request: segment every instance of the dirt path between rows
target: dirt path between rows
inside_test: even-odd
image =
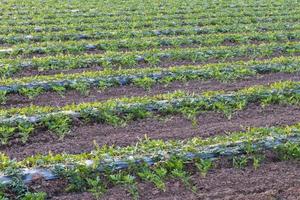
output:
[[[13,140],[9,146],[4,147],[0,147],[0,151],[5,153],[12,158],[20,159],[37,154],[46,154],[50,151],[54,153],[60,153],[64,152],[74,154],[92,151],[94,145],[93,140],[101,146],[106,144],[111,145],[113,144],[123,146],[133,144],[146,135],[151,138],[156,139],[186,139],[196,136],[207,137],[219,134],[225,134],[233,131],[246,130],[247,127],[272,126],[277,125],[289,125],[299,122],[300,116],[300,108],[290,106],[274,105],[263,108],[257,105],[249,105],[246,109],[235,113],[230,120],[225,118],[223,114],[214,112],[209,112],[201,114],[198,118],[198,126],[193,126],[191,121],[179,116],[173,116],[165,119],[157,118],[152,118],[130,122],[126,127],[115,127],[110,125],[98,124],[82,124],[73,128],[72,132],[68,135],[61,142],[56,135],[47,131],[40,131],[32,135],[26,144],[20,143],[17,139]]]
[[[300,73],[287,74],[283,73],[272,73],[270,74],[260,75],[239,80],[227,82],[225,83],[214,80],[204,81],[198,80],[194,80],[186,82],[178,82],[180,81],[173,82],[168,85],[157,84],[148,91],[142,88],[131,85],[119,87],[108,88],[104,91],[100,91],[95,89],[91,89],[90,94],[87,96],[82,95],[78,92],[73,90],[71,91],[67,91],[62,97],[58,93],[52,92],[47,92],[36,97],[32,100],[18,94],[9,95],[7,102],[1,106],[2,108],[17,107],[28,106],[32,104],[42,106],[61,106],[74,103],[76,104],[86,102],[101,101],[106,100],[112,98],[152,95],[158,94],[162,93],[173,92],[177,90],[181,90],[189,92],[201,93],[208,90],[218,90],[231,91],[254,85],[260,85],[271,83],[278,81],[292,80],[293,81],[300,81]]]

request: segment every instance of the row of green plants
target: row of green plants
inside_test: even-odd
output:
[[[154,12],[160,9],[163,13],[167,11],[175,11],[183,9],[189,10],[194,8],[198,5],[197,9],[220,9],[224,8],[239,9],[254,9],[273,7],[289,7],[294,4],[297,5],[295,1],[277,2],[279,1],[263,1],[257,2],[253,1],[249,2],[232,2],[220,1],[212,3],[203,2],[195,1],[179,1],[174,0],[162,2],[152,1],[147,1],[147,3],[140,1],[134,1],[136,5],[132,5],[132,2],[124,2],[124,4],[117,4],[114,2],[110,2],[106,3],[92,0],[90,0],[88,4],[84,2],[77,1],[69,2],[62,2],[58,4],[56,0],[52,1],[52,0],[46,2],[34,1],[23,1],[18,4],[16,4],[17,1],[13,0],[11,1],[3,3],[4,12],[2,14],[3,16],[7,12],[11,13],[16,12],[20,14],[27,14],[36,13],[49,14],[51,13],[56,14],[65,13],[73,9],[79,9],[83,12],[87,12],[91,11],[91,8],[95,8],[92,10],[98,11],[108,15],[131,12],[135,13],[144,12]],[[100,5],[104,7],[100,9],[96,7],[96,5]],[[48,4],[53,5],[53,7],[47,6],[44,6]],[[50,11],[47,13],[44,11]],[[30,9],[35,8],[37,9]]]
[[[115,186],[120,186],[125,187],[126,191],[131,195],[132,199],[140,199],[139,192],[138,183],[143,182],[147,182],[153,184],[154,187],[160,191],[167,191],[167,181],[174,179],[179,181],[189,190],[196,195],[199,191],[193,184],[191,176],[199,175],[199,178],[205,178],[208,173],[213,173],[212,170],[218,165],[216,160],[206,159],[185,159],[174,156],[167,161],[150,166],[143,164],[130,166],[127,170],[117,171],[106,170],[104,173],[99,174],[92,168],[82,167],[82,166],[71,169],[66,169],[56,168],[55,173],[68,183],[64,190],[69,193],[76,192],[89,192],[93,195],[95,199],[100,199],[111,188]],[[47,193],[40,190],[33,189],[19,180],[21,179],[19,169],[12,169],[10,173],[14,178],[13,182],[0,188],[0,199],[3,200],[13,199],[30,200],[42,200],[47,199]],[[228,159],[232,162],[232,167],[239,169],[252,166],[254,170],[257,170],[260,166],[264,164],[265,156],[264,152],[262,152],[251,149],[244,154],[246,155],[234,156]],[[300,148],[299,144],[285,143],[272,150],[272,151],[278,158],[278,160],[299,160],[299,156]]]
[[[72,19],[72,21],[77,21],[83,18],[88,18],[93,17],[98,18],[105,19],[109,21],[114,20],[118,21],[123,19],[122,16],[134,18],[149,19],[156,19],[157,16],[187,15],[191,14],[195,15],[200,14],[201,17],[214,17],[216,16],[221,17],[225,14],[224,18],[229,15],[234,16],[234,12],[240,16],[249,16],[253,15],[253,13],[261,11],[267,12],[273,10],[276,15],[276,11],[283,12],[283,9],[286,13],[296,8],[291,5],[285,7],[281,5],[277,5],[269,7],[260,7],[252,9],[246,6],[237,10],[236,8],[224,8],[220,9],[220,7],[212,8],[204,8],[203,6],[185,7],[175,9],[177,8],[173,4],[171,9],[159,9],[156,7],[148,7],[148,9],[139,10],[137,9],[134,11],[122,10],[122,12],[117,13],[105,12],[94,9],[84,10],[81,5],[80,9],[71,9],[62,13],[61,9],[60,11],[48,12],[44,10],[41,17],[37,10],[31,13],[24,14],[27,12],[23,10],[18,16],[18,12],[14,13],[15,18],[14,20],[18,22],[26,21],[27,22],[31,20],[34,22],[38,22],[46,20],[58,20],[63,18]],[[13,20],[7,16],[2,16],[3,22],[9,22]],[[228,10],[232,11],[228,15]]]
[[[37,195],[45,197],[46,193],[32,193],[23,181],[27,176],[32,176],[32,174],[23,175],[22,167],[31,168],[35,167],[49,169],[49,174],[43,176],[47,179],[50,176],[56,176],[67,180],[68,184],[66,192],[79,192],[88,191],[93,193],[97,199],[101,197],[109,187],[120,184],[125,186],[134,199],[138,199],[138,195],[137,182],[142,181],[151,182],[158,190],[166,191],[166,186],[165,182],[172,177],[179,180],[189,189],[196,194],[198,190],[193,185],[190,178],[190,172],[186,169],[195,169],[201,176],[205,177],[214,166],[214,160],[226,155],[232,162],[232,167],[241,168],[252,165],[255,170],[260,166],[264,159],[264,150],[273,151],[279,159],[284,160],[300,159],[300,147],[299,142],[300,124],[290,125],[291,126],[264,128],[251,128],[244,132],[235,132],[225,135],[220,135],[204,139],[197,137],[181,141],[177,140],[169,140],[169,141],[145,139],[134,145],[124,147],[108,146],[99,147],[96,143],[95,148],[91,153],[86,153],[74,155],[68,154],[51,154],[43,156],[39,155],[28,157],[21,161],[12,160],[3,154],[0,157],[1,162],[0,167],[1,171],[10,181],[2,184],[0,188],[0,194],[5,198],[10,197],[23,198],[29,195]],[[2,175],[0,180],[4,180]],[[32,179],[28,177],[27,181]]]
[[[264,11],[260,12],[256,12],[250,15],[242,15],[232,16],[232,14],[229,16],[222,16],[222,15],[214,17],[210,15],[209,19],[203,19],[203,13],[187,13],[184,15],[166,16],[154,17],[156,18],[144,16],[145,19],[137,18],[133,21],[132,17],[124,16],[120,19],[112,19],[110,20],[102,17],[84,18],[79,18],[79,21],[74,21],[74,18],[70,18],[71,20],[67,22],[65,18],[61,22],[62,18],[55,23],[39,24],[40,25],[28,23],[27,21],[25,25],[17,25],[16,20],[13,20],[14,23],[4,24],[0,24],[3,29],[0,32],[2,34],[8,34],[12,35],[17,33],[28,34],[38,32],[42,32],[46,33],[50,30],[55,32],[64,30],[65,31],[72,29],[76,29],[82,31],[92,27],[95,30],[108,30],[112,31],[114,30],[123,29],[130,30],[134,29],[153,28],[151,29],[162,27],[176,27],[189,25],[198,26],[219,25],[223,25],[236,24],[237,19],[239,23],[247,24],[251,23],[267,22],[286,19],[290,21],[291,19],[296,18],[299,11],[292,9],[284,12],[274,13],[273,11],[269,14]],[[63,22],[69,25],[67,26],[57,26]],[[265,18],[267,14],[268,18]],[[43,22],[46,23],[45,19]],[[32,30],[29,32],[27,31]]]
[[[142,97],[133,97],[129,98],[113,99],[102,102],[93,102],[67,105],[62,107],[40,106],[32,106],[17,108],[4,109],[0,110],[0,141],[4,146],[12,139],[21,137],[21,141],[25,143],[33,132],[35,128],[43,127],[50,130],[62,139],[70,132],[74,118],[82,120],[87,123],[89,122],[106,123],[116,126],[123,125],[132,120],[141,119],[154,116],[161,116],[173,114],[181,114],[190,120],[194,125],[198,125],[196,118],[199,113],[206,111],[212,111],[224,113],[229,119],[235,111],[244,109],[251,103],[256,103],[265,106],[269,104],[292,104],[298,105],[300,100],[300,82],[284,81],[286,82],[276,82],[268,86],[261,85],[245,88],[234,92],[208,91],[201,95],[178,92],[158,95],[151,97],[146,96]]]
[[[104,23],[103,27],[108,26],[107,28],[114,28],[118,25],[122,25],[126,22],[131,26],[143,25],[143,23],[148,24],[152,22],[159,23],[159,21],[165,22],[168,20],[174,20],[174,22],[179,22],[178,19],[182,20],[197,19],[201,18],[207,20],[207,18],[216,19],[233,18],[256,17],[269,16],[267,17],[276,16],[285,16],[299,13],[294,7],[290,7],[290,8],[282,10],[282,8],[279,10],[275,10],[271,8],[261,10],[251,11],[238,12],[234,11],[228,13],[228,11],[224,12],[220,12],[212,14],[207,11],[203,12],[197,11],[190,11],[183,13],[168,13],[164,15],[159,15],[153,16],[145,14],[131,16],[126,14],[115,17],[104,17],[99,13],[93,13],[89,14],[87,13],[81,14],[73,13],[69,14],[69,21],[67,21],[68,24],[77,25],[84,19],[86,19],[82,22],[88,22],[93,18],[91,22],[95,22],[96,20],[100,23]],[[31,22],[27,22],[33,19],[32,18],[25,20],[24,18],[28,18],[30,16],[25,16],[22,18],[15,19],[7,18],[10,20],[3,19],[1,27],[6,28],[12,27],[16,28],[24,28],[25,30],[29,30],[30,26],[38,26],[34,23],[38,22],[40,23],[42,22],[46,24],[38,24],[44,27],[48,27],[52,25],[56,25],[62,22],[62,20],[66,20],[66,16],[48,16],[43,16],[39,21],[35,20]],[[27,27],[23,24],[30,25]],[[115,21],[119,23],[111,23]],[[30,30],[34,32],[34,28]]]
[[[80,95],[89,95],[89,91],[92,87],[97,88],[101,91],[111,87],[118,87],[126,85],[133,85],[144,88],[146,91],[156,84],[162,84],[167,85],[174,81],[205,80],[213,79],[219,81],[226,82],[262,74],[283,72],[284,73],[294,73],[300,71],[300,57],[280,57],[268,60],[241,62],[226,63],[210,64],[198,66],[178,66],[166,68],[162,67],[135,69],[106,70],[102,71],[91,71],[69,74],[43,75],[20,78],[4,79],[0,80],[0,102],[5,105],[7,98],[7,96],[12,93],[18,93],[31,99],[47,91],[51,91],[56,92],[63,96],[65,91],[72,90],[76,90],[82,94]]]
[[[16,26],[1,26],[0,34],[6,35],[8,34],[17,33],[28,34],[36,32],[42,32],[45,34],[51,32],[69,31],[73,30],[82,31],[87,30],[93,28],[93,30],[114,29],[120,29],[133,28],[137,29],[139,26],[139,29],[143,29],[147,27],[152,26],[153,27],[152,23],[158,23],[156,27],[162,26],[166,28],[168,26],[170,27],[175,26],[179,24],[185,25],[189,24],[192,25],[193,20],[192,21],[187,19],[183,20],[184,19],[172,19],[172,23],[171,20],[164,21],[161,23],[155,22],[151,23],[153,21],[145,22],[141,22],[139,17],[138,21],[140,22],[138,24],[131,21],[130,23],[126,23],[119,20],[118,19],[118,23],[114,23],[107,25],[105,24],[108,22],[104,22],[100,24],[99,25],[99,21],[97,24],[82,24],[79,26],[75,24],[68,24],[68,26],[58,26],[54,24],[46,25],[37,27],[36,25],[29,25],[31,24]],[[203,26],[200,21],[198,21],[198,25],[202,25]],[[190,18],[195,20],[195,15],[194,18]],[[125,18],[124,16],[122,19]]]
[[[152,35],[159,35],[163,34],[158,32],[160,31],[153,30],[153,27],[145,27],[141,29],[133,29],[127,26],[123,27],[118,27],[118,29],[113,31],[109,30],[95,29],[94,30],[93,26],[86,29],[83,26],[83,30],[69,30],[63,31],[56,33],[51,32],[43,33],[36,32],[29,35],[19,34],[5,34],[0,36],[0,44],[17,44],[23,42],[29,42],[31,41],[36,42],[56,40],[56,41],[63,40],[61,41],[70,40],[94,39],[115,38],[119,38],[120,35],[124,35],[123,38],[130,37],[137,37],[135,36],[141,34],[143,35],[152,33]],[[287,25],[291,23],[293,24],[299,20],[299,16],[294,15],[292,16],[278,17],[278,19],[271,19],[258,21],[244,20],[244,24],[241,20],[237,23],[232,21],[228,22],[222,21],[222,23],[218,23],[214,22],[211,26],[215,29],[220,30],[217,32],[221,32],[222,28],[226,30],[226,26],[232,27],[231,30],[236,31],[233,27],[245,25],[244,26],[254,25],[257,27],[264,23],[279,23]],[[171,23],[166,26],[159,26],[160,29],[179,29],[182,31],[188,28],[188,29],[199,30],[202,34],[207,32],[201,32],[201,28],[195,28],[195,25],[200,24],[199,20],[194,20],[194,22],[188,23],[184,25]],[[203,26],[204,30],[206,29],[206,26]],[[200,26],[205,25],[204,23]]]
[[[147,50],[147,49],[164,47],[173,48],[185,46],[199,45],[200,46],[215,46],[226,45],[226,42],[233,45],[248,44],[252,42],[271,42],[295,40],[300,40],[300,30],[289,31],[285,30],[281,31],[269,31],[262,33],[231,33],[196,35],[190,35],[162,37],[135,38],[131,38],[119,40],[118,39],[112,40],[97,40],[99,41],[91,40],[58,42],[51,42],[15,45],[7,51],[0,52],[0,57],[2,58],[20,56],[44,55],[69,54],[78,54],[96,50],[107,51],[118,51]]]
[[[27,59],[18,58],[14,59],[1,59],[2,66],[1,71],[2,76],[6,76],[12,74],[28,69],[41,71],[74,69],[83,68],[87,68],[96,66],[100,66],[104,69],[109,68],[133,68],[141,64],[145,64],[145,66],[156,66],[163,63],[177,62],[182,61],[196,63],[202,62],[207,62],[213,59],[220,61],[228,60],[232,58],[240,58],[244,57],[251,58],[261,58],[273,56],[284,55],[286,56],[298,54],[300,50],[300,42],[277,43],[273,42],[274,43],[262,44],[258,45],[254,44],[250,44],[238,46],[226,46],[191,48],[157,49],[152,49],[143,51],[121,52],[107,52],[103,54],[65,55],[50,56]]]
[[[225,3],[222,7],[209,4],[211,5],[206,4],[205,6],[199,2],[193,2],[189,4],[191,5],[179,6],[174,4],[170,4],[169,7],[159,8],[150,4],[144,5],[140,8],[130,8],[122,6],[118,9],[114,10],[110,8],[109,10],[100,9],[89,4],[87,7],[83,4],[78,5],[78,9],[64,8],[52,9],[46,8],[32,9],[32,7],[25,9],[23,6],[22,10],[11,10],[9,7],[2,12],[1,15],[4,20],[8,19],[11,14],[15,15],[17,19],[24,19],[26,20],[31,19],[34,15],[36,20],[36,18],[47,19],[69,17],[84,17],[92,15],[114,18],[115,17],[129,16],[140,17],[161,15],[180,14],[186,14],[189,12],[195,14],[200,12],[204,14],[209,14],[213,16],[228,10],[235,11],[239,10],[241,14],[246,13],[244,14],[250,13],[255,11],[266,10],[273,10],[293,8],[293,4],[268,4],[260,3],[257,8],[257,4],[252,4],[236,5],[232,7]],[[37,6],[34,3],[33,7]]]

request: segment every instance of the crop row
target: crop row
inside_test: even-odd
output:
[[[54,32],[72,30],[81,30],[81,31],[93,28],[95,30],[99,30],[99,29],[103,30],[124,29],[128,28],[133,29],[140,29],[148,27],[162,27],[160,26],[167,27],[176,26],[183,25],[181,26],[188,25],[194,25],[203,26],[208,23],[208,21],[204,22],[194,15],[191,16],[181,17],[172,18],[172,20],[163,18],[158,18],[155,20],[135,21],[131,18],[130,23],[123,18],[117,21],[112,23],[105,21],[98,20],[96,23],[86,24],[80,24],[80,26],[73,23],[68,24],[67,26],[48,25],[40,26],[32,25],[10,26],[12,25],[6,26],[1,26],[1,30],[0,34],[8,34],[17,33],[28,34],[34,32],[45,32],[43,33]],[[224,19],[218,20],[220,19],[209,18],[212,20],[209,24],[213,25],[217,25],[217,24],[221,25]],[[290,12],[287,16],[291,16],[297,13]],[[260,16],[259,14],[255,14],[256,18]],[[264,12],[263,15],[261,16],[265,16]],[[284,14],[281,15],[284,16]],[[277,16],[279,15],[274,15]]]
[[[60,34],[54,34],[50,32],[45,32],[42,34],[38,32],[33,33],[29,35],[17,34],[6,34],[0,36],[2,44],[9,44],[13,42],[22,42],[22,37],[24,41],[41,41],[50,40],[61,38],[61,40],[67,40],[63,37],[69,37],[73,35],[87,35],[80,39],[89,39],[93,36],[94,39],[100,39],[99,34],[103,38],[111,38],[110,34],[117,35],[115,34],[127,32],[127,36],[133,36],[136,34],[146,32],[154,32],[158,30],[153,30],[153,28],[158,28],[162,29],[171,28],[177,28],[184,29],[188,28],[199,29],[201,32],[201,28],[195,28],[195,26],[206,26],[211,25],[215,28],[219,26],[223,27],[227,25],[232,27],[234,23],[236,28],[236,22],[224,19],[225,20],[217,20],[211,19],[212,23],[203,21],[200,22],[198,19],[194,20],[194,19],[190,22],[181,22],[177,23],[169,22],[165,25],[158,24],[157,26],[151,27],[152,25],[150,23],[149,27],[142,25],[142,27],[137,27],[142,30],[132,30],[132,28],[126,24],[123,28],[119,26],[115,27],[115,32],[112,30],[105,31],[97,21],[96,30],[92,24],[90,24],[86,27],[80,24],[80,33],[78,33],[79,30],[65,30],[58,33]],[[299,21],[300,15],[294,15],[292,16],[278,17],[273,19],[269,18],[263,18],[262,17],[260,21],[259,18],[252,21],[248,19],[246,20],[238,20],[239,26],[244,25],[259,25],[266,22],[268,23],[272,22],[273,23],[279,22],[290,23],[295,23]],[[99,32],[99,29],[104,31]],[[69,28],[73,26],[71,25]],[[203,27],[204,29],[207,27]],[[34,29],[38,30],[38,28]],[[42,29],[39,30],[42,31]]]
[[[9,16],[14,15],[18,20],[22,19],[27,20],[33,18],[39,18],[48,19],[69,17],[73,18],[80,17],[82,18],[90,16],[100,16],[107,19],[114,18],[117,20],[121,17],[125,16],[140,17],[142,18],[146,16],[169,15],[175,15],[191,13],[192,14],[202,13],[206,17],[209,13],[212,17],[224,12],[232,11],[231,13],[238,11],[245,14],[255,12],[262,10],[273,10],[275,11],[281,9],[296,8],[293,4],[281,5],[260,4],[259,6],[255,5],[248,5],[238,6],[230,7],[226,6],[224,7],[203,6],[199,6],[197,2],[189,2],[190,6],[181,6],[177,7],[172,4],[172,7],[167,6],[164,9],[156,7],[148,3],[146,8],[144,4],[142,9],[133,8],[133,9],[121,7],[119,11],[113,13],[111,8],[105,11],[103,8],[100,11],[97,7],[90,6],[87,9],[83,8],[84,4],[78,5],[80,9],[65,9],[61,10],[59,9],[50,10],[48,7],[46,10],[42,8],[40,9],[32,9],[31,6],[29,11],[24,8],[15,12],[9,9],[3,9],[4,12],[0,12],[3,20],[10,19]]]
[[[11,160],[2,153],[0,157],[0,184],[4,187],[8,187],[15,190],[22,189],[15,186],[27,187],[19,183],[29,183],[37,176],[42,177],[46,180],[51,180],[59,178],[68,178],[73,187],[88,187],[88,182],[83,181],[89,177],[99,176],[105,182],[105,176],[110,177],[109,182],[113,185],[118,181],[128,186],[136,184],[135,179],[138,177],[145,181],[151,181],[159,190],[165,190],[164,184],[164,180],[169,176],[177,178],[189,186],[188,175],[185,171],[185,165],[189,163],[196,166],[203,176],[212,168],[212,160],[222,157],[229,157],[233,160],[242,154],[247,156],[243,160],[247,163],[252,159],[255,168],[259,167],[261,161],[259,155],[267,150],[271,150],[282,156],[282,159],[288,159],[299,158],[295,152],[299,149],[298,145],[300,140],[300,128],[299,124],[282,127],[260,128],[253,128],[243,132],[233,132],[226,136],[217,136],[204,139],[197,137],[183,141],[177,140],[167,141],[146,139],[132,146],[120,147],[108,147],[98,148],[89,153],[75,155],[65,154],[38,156],[29,157],[21,161],[17,161]],[[120,173],[120,170],[124,170],[125,174]],[[127,175],[127,179],[122,177]],[[20,193],[25,191],[16,191]]]
[[[26,56],[33,55],[41,55],[70,54],[77,54],[89,51],[101,50],[102,51],[145,50],[153,48],[157,48],[166,47],[170,48],[195,45],[200,46],[213,46],[226,45],[226,42],[233,44],[247,44],[253,42],[270,42],[296,40],[300,39],[300,30],[288,31],[284,31],[279,31],[259,33],[233,33],[198,35],[165,37],[133,38],[118,40],[82,41],[52,42],[32,44],[23,44],[15,46],[1,52],[0,53],[0,58],[13,57],[20,55]]]
[[[259,103],[264,105],[273,104],[299,104],[300,98],[300,82],[284,81],[286,82],[279,82],[266,86],[259,85],[239,90],[234,92],[224,93],[221,91],[207,92],[203,95],[189,94],[178,92],[150,97],[137,97],[108,100],[104,102],[99,102],[83,103],[76,105],[67,105],[63,107],[54,107],[44,106],[46,107],[33,106],[0,110],[0,124],[2,124],[0,131],[0,139],[3,145],[8,143],[8,141],[16,137],[21,138],[21,142],[26,142],[28,138],[36,127],[44,127],[54,132],[62,139],[70,130],[71,125],[74,118],[101,123],[106,123],[114,125],[123,124],[128,121],[148,117],[156,114],[163,115],[180,113],[192,120],[200,112],[209,110],[223,112],[226,116],[230,117],[234,111],[243,109],[251,103]]]
[[[231,9],[229,13],[228,10],[221,10],[217,12],[212,13],[207,10],[189,9],[185,12],[184,10],[178,11],[164,12],[164,14],[159,15],[158,11],[149,15],[145,12],[134,15],[131,13],[125,13],[117,15],[113,15],[105,16],[104,13],[95,12],[87,12],[83,13],[78,10],[74,10],[67,13],[63,15],[56,15],[54,14],[46,16],[47,15],[40,16],[36,15],[32,16],[28,15],[21,15],[13,19],[9,16],[0,18],[3,20],[2,24],[11,24],[15,26],[14,22],[22,23],[23,26],[25,22],[28,25],[35,25],[36,22],[51,22],[51,24],[63,22],[63,19],[72,19],[72,21],[67,21],[67,23],[78,23],[80,20],[85,19],[96,18],[102,22],[114,22],[112,21],[124,22],[126,21],[130,23],[137,22],[153,21],[164,20],[169,19],[170,20],[179,18],[186,19],[191,17],[204,19],[211,18],[237,18],[252,17],[256,16],[257,17],[268,16],[268,17],[281,15],[282,16],[289,15],[293,13],[296,14],[298,8],[297,8],[291,6],[286,8],[279,7],[275,8],[266,8],[253,11],[249,10],[238,10]]]
[[[205,62],[211,59],[225,60],[231,58],[247,57],[252,58],[272,56],[275,54],[288,55],[293,55],[300,52],[300,44],[297,42],[291,42],[287,43],[274,43],[255,45],[246,45],[233,47],[229,46],[191,48],[171,49],[162,50],[160,49],[153,49],[145,51],[130,52],[126,53],[114,52],[108,52],[103,54],[85,55],[64,55],[27,59],[1,59],[2,69],[1,75],[9,75],[27,69],[49,70],[58,69],[67,69],[84,68],[94,66],[100,66],[105,68],[109,68],[113,66],[124,67],[134,67],[141,63],[147,63],[151,65],[155,65],[163,61],[167,61],[171,62],[178,61],[201,62]]]
[[[197,79],[204,80],[213,79],[223,81],[228,81],[253,76],[260,74],[275,73],[279,72],[288,73],[300,72],[300,57],[280,57],[269,60],[243,62],[225,63],[211,64],[199,66],[178,66],[166,68],[158,68],[128,69],[114,70],[94,71],[70,74],[62,74],[27,77],[16,79],[4,79],[0,81],[1,102],[4,103],[6,98],[5,96],[11,93],[18,93],[32,98],[46,91],[52,91],[61,93],[67,90],[74,89],[86,93],[90,87],[97,87],[102,90],[111,87],[123,86],[132,84],[137,85],[146,89],[157,83],[162,83],[167,84],[174,81],[184,81]]]
[[[2,28],[10,30],[11,29],[20,29],[20,27],[28,26],[32,26],[37,27],[41,26],[45,28],[55,25],[59,25],[64,24],[72,27],[91,26],[97,26],[102,29],[110,30],[127,27],[131,29],[135,28],[152,27],[152,28],[157,27],[169,25],[181,25],[188,24],[196,26],[196,25],[200,26],[222,24],[226,25],[230,24],[239,23],[247,23],[251,22],[254,23],[275,21],[282,20],[296,20],[298,15],[299,11],[294,9],[278,12],[280,13],[272,13],[268,15],[266,12],[261,12],[251,14],[253,15],[235,16],[222,16],[222,15],[214,17],[210,16],[209,18],[203,17],[203,13],[190,13],[183,15],[148,17],[143,17],[146,19],[142,19],[139,17],[132,18],[132,17],[125,16],[120,19],[107,19],[102,17],[84,18],[78,18],[80,19],[72,18],[66,18],[51,20],[43,20],[38,23],[34,21],[19,22],[15,20],[7,21],[3,21],[0,24]]]
[[[256,32],[260,32],[280,30],[298,30],[299,26],[298,24],[292,24],[284,22],[274,23],[267,22],[269,23],[250,24],[246,25],[245,24],[231,25],[226,26],[224,25],[219,25],[207,26],[200,28],[196,28],[192,26],[183,26],[179,28],[162,28],[158,30],[148,29],[143,29],[138,31],[124,30],[120,29],[120,30],[114,32],[108,31],[95,31],[92,29],[82,32],[78,33],[78,31],[65,31],[57,33],[46,33],[42,34],[38,33],[29,35],[4,35],[0,36],[0,44],[15,44],[35,42],[63,41],[74,40],[76,41],[81,40],[95,40],[104,39],[108,40],[115,39],[121,39],[136,38],[156,36],[164,36],[187,35],[198,35],[220,33],[229,33]]]
[[[81,9],[74,9],[66,11],[62,14],[58,14],[54,12],[50,13],[50,12],[45,15],[40,15],[36,13],[18,15],[18,13],[15,14],[13,20],[9,15],[3,16],[0,18],[5,22],[9,21],[24,22],[31,20],[35,21],[52,20],[60,20],[66,18],[76,20],[87,18],[98,18],[105,19],[109,21],[118,20],[124,20],[123,17],[130,20],[140,18],[141,21],[146,20],[155,20],[159,17],[167,18],[181,15],[182,16],[194,15],[205,19],[211,17],[213,18],[218,17],[239,17],[255,16],[254,13],[260,14],[262,12],[269,16],[273,16],[279,14],[284,14],[289,15],[287,12],[295,10],[299,8],[294,6],[289,5],[284,7],[285,6],[264,7],[247,9],[245,8],[239,9],[233,8],[223,9],[217,8],[213,10],[203,8],[204,7],[198,7],[179,9],[175,9],[163,10],[157,9],[154,11],[134,12],[126,12],[124,9],[123,12],[115,13],[108,13],[100,12],[95,9],[92,9],[85,11]]]

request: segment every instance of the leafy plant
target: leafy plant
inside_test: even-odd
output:
[[[113,182],[111,183],[125,185],[128,189],[129,193],[133,196],[133,199],[138,199],[138,193],[137,184],[134,176],[133,176],[129,174],[125,174],[124,172],[120,172],[118,173],[109,175],[109,180]]]
[[[283,160],[290,160],[295,159],[299,160],[300,158],[300,145],[296,143],[295,144],[293,143],[288,142],[285,144],[281,145],[276,148],[276,152],[278,153],[280,159],[281,158]]]
[[[45,194],[47,193],[42,192],[34,193],[28,192],[24,195],[25,196],[20,199],[23,200],[45,200],[47,195]]]
[[[100,199],[102,195],[106,192],[106,187],[103,183],[99,176],[95,177],[97,178],[87,178],[87,184],[88,184],[90,189],[87,190],[92,193],[95,197],[96,199]]]
[[[212,161],[207,159],[205,160],[201,159],[197,159],[195,162],[195,165],[199,171],[200,171],[201,175],[205,177],[208,171],[213,167],[213,163]]]
[[[66,91],[66,88],[63,86],[57,85],[53,85],[52,88],[53,91],[56,92],[61,96],[63,96],[65,91]]]
[[[7,96],[7,91],[0,90],[0,104],[4,104],[6,102],[7,98],[6,94]]]
[[[191,120],[193,126],[196,127],[198,125],[197,116],[199,113],[200,112],[196,109],[198,108],[184,107],[180,109],[180,113],[182,113],[184,117],[185,117],[189,120]]]
[[[28,189],[24,182],[23,183],[22,177],[23,175],[21,171],[17,166],[15,161],[11,161],[9,165],[5,169],[4,174],[8,176],[10,176],[12,181],[7,184],[9,185],[6,185],[6,188],[12,192],[16,198],[17,199],[24,197],[24,196],[28,191]]]
[[[93,179],[95,176],[94,172],[93,174],[93,169],[88,167],[84,165],[76,165],[72,168],[65,168],[61,166],[57,165],[54,169],[54,173],[58,176],[64,178],[68,181],[68,185],[66,189],[66,191],[71,192],[80,192],[85,191],[92,188],[93,186],[97,185],[97,181],[95,182],[94,182],[89,179]],[[90,186],[88,182],[89,180],[91,185]],[[98,189],[100,188],[97,188],[97,192],[99,192]]]
[[[13,134],[16,128],[7,126],[6,125],[2,125],[1,127],[0,125],[0,140],[3,145],[7,144],[9,139]]]
[[[165,183],[164,182],[164,178],[165,178],[167,174],[167,170],[164,168],[163,167],[155,168],[153,171],[151,170],[147,167],[144,168],[144,169],[139,172],[138,171],[138,176],[144,180],[152,182],[158,189],[165,191],[166,189]]]
[[[90,85],[87,83],[83,81],[78,81],[74,83],[73,83],[70,87],[78,91],[83,95],[87,96],[88,95],[90,91],[89,92]]]
[[[253,161],[253,165],[254,169],[258,169],[260,167],[262,160],[263,162],[264,156],[258,155],[256,155],[252,157]]]
[[[108,88],[108,84],[104,81],[99,81],[98,86],[99,90],[102,91],[103,91]]]
[[[50,116],[44,119],[42,123],[43,124],[51,131],[52,131],[58,135],[60,139],[63,139],[68,132],[69,134],[71,123],[71,118],[65,115],[50,115]]]
[[[248,162],[248,157],[243,155],[241,156],[237,156],[233,157],[233,166],[236,168],[243,168],[247,166]]]
[[[29,98],[30,99],[34,99],[34,98],[42,93],[43,93],[44,89],[42,87],[30,88],[22,87],[22,88],[18,90],[20,94]]]
[[[152,79],[148,77],[144,77],[142,78],[138,78],[133,80],[134,85],[136,85],[136,86],[144,88],[145,90],[149,90],[155,83],[155,80]]]
[[[18,125],[18,133],[21,137],[21,141],[24,143],[26,143],[30,134],[33,132],[34,128],[33,124],[32,124],[28,122],[24,122],[19,124]]]

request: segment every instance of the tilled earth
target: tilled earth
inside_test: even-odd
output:
[[[101,146],[106,144],[123,146],[133,144],[146,136],[155,139],[187,139],[193,137],[208,137],[220,134],[225,134],[235,131],[243,131],[250,127],[265,127],[281,125],[289,125],[297,123],[300,117],[300,108],[296,106],[284,105],[273,105],[262,107],[256,104],[250,104],[243,110],[235,112],[230,119],[217,112],[205,112],[200,114],[197,119],[197,126],[193,125],[191,121],[181,116],[154,117],[130,122],[124,126],[114,126],[102,124],[88,124],[77,121],[71,131],[62,141],[54,134],[45,130],[37,130],[25,145],[17,139],[12,140],[9,145],[0,147],[0,151],[5,153],[9,156],[19,160],[35,154],[60,153],[70,153],[74,154],[92,151],[94,147],[94,141]],[[167,180],[167,191],[161,191],[155,188],[151,183],[139,182],[138,184],[140,199],[164,199],[168,200],[185,199],[253,199],[257,200],[274,199],[300,199],[300,163],[274,160],[269,160],[256,170],[251,167],[243,169],[237,169],[227,165],[222,165],[210,171],[206,177],[202,177],[194,171],[191,177],[192,182],[197,189],[197,193],[194,193],[177,180]],[[300,81],[300,74],[290,74],[276,73],[247,78],[233,82],[223,83],[216,81],[189,81],[185,83],[175,82],[165,86],[157,85],[148,91],[134,86],[127,86],[119,88],[113,88],[100,92],[92,89],[89,96],[83,96],[74,91],[68,91],[64,97],[48,92],[39,96],[32,101],[18,95],[11,95],[3,108],[27,106],[31,104],[45,106],[45,105],[62,106],[67,104],[109,99],[118,97],[152,95],[174,91],[179,89],[190,92],[201,93],[208,90],[217,90],[232,91],[256,85],[288,80]],[[35,190],[47,191],[50,199],[62,200],[85,199],[94,199],[93,195],[87,192],[81,193],[66,193],[64,189],[68,185],[62,180],[42,181],[36,185]],[[132,198],[125,188],[120,186],[116,186],[107,190],[102,198],[107,200],[128,199]]]

